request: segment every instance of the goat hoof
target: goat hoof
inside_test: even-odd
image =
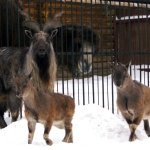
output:
[[[61,142],[72,143],[73,143],[73,140],[67,140],[69,141],[64,140]]]
[[[28,144],[32,144],[32,140],[29,139],[28,142]]]
[[[67,140],[62,140],[62,142],[66,142],[67,144]]]
[[[69,138],[68,143],[73,143],[73,139]]]
[[[129,138],[130,143],[131,142],[136,140],[137,139],[138,139],[135,133],[133,136]]]
[[[51,146],[53,143],[50,139],[47,139],[46,142],[46,144]]]
[[[150,137],[150,131],[148,131],[150,130],[146,131],[147,136]]]
[[[71,140],[69,140],[68,143],[73,143],[73,141]]]

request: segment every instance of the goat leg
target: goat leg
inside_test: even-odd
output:
[[[44,132],[43,137],[46,143],[46,144],[51,146],[53,143],[51,140],[50,138],[49,140],[49,133],[51,129],[52,125],[52,123],[47,123],[45,124],[45,128]]]
[[[0,128],[5,128],[7,125],[4,119],[3,115],[0,115]]]
[[[8,99],[8,107],[11,113],[12,120],[10,121],[13,122],[17,121],[19,115],[20,109],[21,104],[22,106],[22,99],[16,97],[15,93],[16,92],[13,91],[9,92]]]
[[[73,143],[73,133],[72,131],[68,140],[68,143]]]
[[[137,127],[137,125],[135,124],[129,124],[129,126],[131,133],[129,139],[129,141],[135,141],[133,140],[137,139],[137,137],[135,133],[135,131]]]
[[[31,121],[33,122],[28,121],[28,128],[29,132],[28,137],[28,144],[31,144],[32,142],[35,130],[36,122]]]
[[[143,120],[144,122],[144,128],[146,133],[149,138],[150,136],[150,131],[149,124],[148,120]]]
[[[20,111],[20,119],[22,119],[22,108],[23,104],[21,99],[20,108],[19,107]]]
[[[63,142],[73,143],[72,130],[72,126],[71,122],[65,122],[65,136],[63,140]]]
[[[137,139],[137,137],[135,133],[135,131],[137,127],[140,123],[142,119],[142,114],[138,114],[138,117],[137,117],[132,120],[128,118],[126,118],[126,120],[129,126],[131,133],[129,139],[129,141],[135,141],[133,140]]]
[[[12,118],[11,122],[13,122],[17,121],[19,114],[19,110],[14,110],[16,111],[11,112],[11,116]]]

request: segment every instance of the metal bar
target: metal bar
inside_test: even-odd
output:
[[[93,99],[93,103],[95,103],[95,99],[94,88],[94,71],[92,66],[92,87]],[[92,16],[93,18],[92,13],[92,9],[93,11],[92,6],[92,0],[91,0],[91,4],[90,11],[91,14],[90,15],[91,24],[90,28],[93,29],[93,23]],[[91,36],[92,50],[92,65],[93,63],[93,51],[94,53],[93,44],[93,30],[91,30]],[[88,90],[88,92],[89,92],[89,91]]]
[[[6,23],[7,21],[6,29],[7,41],[7,46],[9,46],[9,30],[8,32],[9,28],[8,23],[9,25],[8,18],[8,1],[6,1]]]
[[[118,62],[118,54],[117,56],[118,48],[118,34],[117,25],[118,27],[116,20],[116,16],[114,16],[113,19],[113,23],[114,29],[113,27],[114,32],[113,30],[114,36],[114,61],[117,62]]]
[[[146,35],[146,52],[148,52],[148,45],[149,41],[148,43],[149,35],[149,33],[148,35],[150,28],[149,27],[148,14],[149,16],[148,12],[148,8],[146,8],[146,14],[147,18],[146,25],[146,32],[147,30]],[[149,76],[150,78],[149,73],[147,73],[147,78],[148,76],[147,81],[148,79],[148,84],[146,85],[150,86],[149,83],[150,82],[149,78]],[[150,59],[149,61],[149,57],[147,54],[148,65],[147,66],[149,70]],[[149,6],[147,5],[146,5],[147,7]]]
[[[72,73],[73,77],[72,81],[73,83],[73,98],[75,98],[75,80],[74,82],[75,77],[74,72],[73,72],[75,68],[74,67],[74,62],[71,64],[73,64],[72,69],[73,67],[72,71],[73,69]],[[71,40],[72,44],[72,52],[74,52],[74,36],[73,27],[73,23],[72,25],[72,42]],[[71,1],[71,14],[73,12],[72,1],[72,0]],[[76,60],[75,59],[74,55],[72,55],[72,61]],[[71,21],[73,22],[73,15],[69,14],[71,15]]]

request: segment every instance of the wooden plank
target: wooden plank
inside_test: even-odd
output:
[[[76,3],[67,3],[55,2],[53,3],[52,3],[51,7],[65,8],[67,9],[67,8],[71,9],[75,9],[82,10],[80,9],[85,10],[90,9],[90,5],[81,5],[84,3],[80,3],[80,5]],[[98,6],[94,6],[93,4],[92,8],[100,10],[99,9],[99,7]],[[46,3],[49,5],[50,7],[50,3]]]
[[[81,22],[79,21],[86,22],[93,22],[94,24],[95,21],[99,22],[103,21],[101,22],[107,22],[105,21],[106,19],[106,18],[92,17],[93,18],[86,16],[78,16],[74,15],[70,16],[72,15],[65,16],[63,15],[60,20],[60,18],[56,19],[59,20],[63,21],[63,22],[67,20],[68,21],[72,21]],[[48,17],[46,18],[50,19],[49,15],[48,15],[44,13],[42,13],[42,17]],[[113,19],[108,19],[111,20]]]
[[[100,62],[104,62],[113,61],[114,57],[112,56],[106,56],[98,55],[93,58],[93,63],[95,63],[98,62],[96,63]]]
[[[100,10],[93,10],[92,8],[92,11],[90,7],[90,9],[83,10],[79,10],[75,9],[70,10],[70,8],[66,9],[65,7],[60,8],[60,7],[55,6],[54,9],[56,13],[59,12],[61,11],[59,10],[63,10],[64,13],[62,14],[66,16],[68,15],[72,15],[70,14],[75,15],[84,15],[82,16],[86,15],[90,16],[90,15],[94,16],[93,15],[98,17],[101,18],[111,17],[115,15],[115,11],[114,10],[107,13],[109,14],[106,14],[106,11],[101,13]],[[43,7],[43,12],[51,10],[49,9],[51,8],[46,8],[44,9]]]
[[[113,27],[110,25],[110,23],[101,23],[101,21],[100,22],[90,22],[89,24],[86,24],[83,22],[83,23],[86,26],[92,27],[93,29],[95,29],[96,31],[100,31],[101,29],[112,29]],[[74,21],[74,20],[72,22],[70,21],[70,22],[66,22],[64,21],[64,22],[62,22],[63,25],[66,25],[71,23],[75,25],[81,25],[82,24]],[[58,20],[61,20],[61,19],[58,19]],[[101,25],[101,24],[103,24]],[[109,25],[108,25],[109,24]]]
[[[24,2],[24,0],[19,0],[20,2],[19,3],[25,8],[38,8],[39,4],[40,3],[29,1],[31,2]]]
[[[100,29],[102,30],[97,30],[97,33],[101,35],[102,34],[106,36],[106,35],[109,36],[107,35],[112,35],[113,31],[112,29]]]
[[[109,56],[113,56],[112,55],[114,51],[115,50],[109,49],[102,49],[102,50],[97,52],[97,55]]]
[[[90,21],[85,20],[83,21],[79,20],[81,21],[71,20],[73,21],[69,20],[70,21],[66,20],[63,20],[62,23],[63,25],[67,24],[65,25],[69,24],[80,25],[85,25],[91,27],[92,25],[92,29],[93,27],[97,32],[98,31],[102,28],[97,28],[95,29],[94,26],[94,25],[95,24],[93,20],[92,22]],[[101,23],[100,21],[99,24]],[[106,27],[105,29],[107,29]],[[48,19],[49,19],[49,18],[48,17]],[[58,20],[59,20],[59,19],[58,18]],[[61,20],[61,19],[60,18],[60,20]],[[106,36],[107,36],[107,35],[106,34]]]
[[[111,44],[111,45],[108,43],[105,44],[105,42],[102,46],[102,48],[107,49],[113,49],[114,45],[114,43]]]
[[[100,22],[96,23],[98,22],[94,23],[96,22],[92,23],[92,27],[96,29],[112,29],[113,28],[113,24],[112,24],[105,22]]]
[[[33,14],[31,15],[35,14],[39,14],[39,10],[38,9],[34,9],[30,8],[31,9],[27,8],[24,8],[24,10],[30,14]]]
[[[61,2],[57,1],[53,2],[56,4],[56,3],[60,5],[72,4],[76,4],[77,5],[78,3],[78,6],[87,7],[85,6],[92,5],[93,7],[100,6],[106,6],[106,2],[105,0],[97,1],[93,0],[95,1],[87,0],[82,1],[84,0],[64,0],[60,1]],[[118,2],[114,1],[110,0],[112,1],[107,1],[107,5],[118,7],[118,6],[123,7],[133,7],[137,8],[137,3],[129,2]],[[138,2],[138,7],[145,8],[147,8],[147,4],[139,3]],[[40,0],[41,3],[50,2],[50,0]],[[36,2],[36,3],[40,1],[38,0],[30,0],[35,2]],[[28,0],[23,0],[23,2],[28,2]]]
[[[83,18],[79,16],[78,17],[76,16],[71,17],[73,18],[69,17],[65,17],[67,18],[63,17],[61,18],[62,22],[73,22],[71,21],[78,22],[102,22],[100,21],[105,22],[109,22],[113,20],[110,18],[105,18],[99,19],[101,18],[95,18],[93,17],[92,19],[87,17],[85,18]]]
[[[103,69],[108,69],[109,68],[108,63],[109,62],[95,62],[94,64],[93,62],[93,66],[94,70]]]
[[[114,38],[111,36],[106,37],[108,38],[104,38],[102,39],[103,43],[113,43],[114,42]]]
[[[114,1],[110,0],[112,1],[107,1],[107,5],[114,6],[119,7],[117,6],[124,7],[133,7],[137,8],[137,3],[129,2],[118,2]],[[86,1],[78,0],[63,0],[63,2],[71,2],[69,1],[79,3],[83,2],[82,3],[94,4],[92,5],[97,4],[97,5],[100,4],[105,6],[106,5],[106,1],[104,0],[98,1],[84,0]],[[138,2],[138,7],[145,8],[147,8],[147,4],[139,3]]]
[[[75,17],[80,18],[78,17],[82,18],[97,19],[97,21],[102,20],[104,20],[106,22],[105,20],[107,19],[107,21],[112,20],[113,20],[112,16],[108,17],[104,16],[105,17],[101,17],[100,14],[94,15],[96,14],[91,14],[90,15],[90,11],[86,11],[88,12],[89,12],[89,13],[81,14],[83,13],[77,14],[78,13],[73,13],[67,14],[63,13],[62,18],[77,18]],[[50,17],[50,13],[49,10],[45,11],[44,9],[41,13],[42,15],[46,15],[45,14],[49,17]],[[54,13],[58,13],[61,11],[58,11]]]
[[[84,10],[80,11],[75,10],[77,9],[73,10],[75,9],[71,10],[69,9],[67,10],[64,8],[66,7],[62,8],[64,12],[65,15],[75,14],[76,15],[95,15],[100,17],[113,16],[115,15],[115,11],[114,10],[109,12],[106,14],[106,11],[101,13],[100,10],[90,10],[82,11]],[[55,11],[59,11],[61,9],[57,7],[56,6]]]

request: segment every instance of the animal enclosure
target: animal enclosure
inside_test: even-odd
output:
[[[22,23],[25,19],[18,10],[19,7],[28,13],[31,19],[36,21],[40,24],[40,28],[56,14],[63,11],[62,16],[57,16],[57,21],[61,21],[61,27],[58,27],[58,32],[51,40],[55,51],[57,63],[57,75],[55,85],[55,92],[61,92],[73,97],[78,105],[91,103],[95,103],[101,106],[111,110],[113,113],[115,109],[114,107],[116,102],[114,88],[112,81],[109,84],[110,73],[110,69],[107,62],[114,62],[119,61],[125,64],[131,60],[133,66],[139,65],[134,70],[139,70],[140,80],[143,75],[149,79],[141,82],[149,86],[150,80],[149,82],[150,47],[150,43],[149,39],[150,27],[149,28],[150,21],[149,17],[150,13],[150,2],[147,0],[133,0],[131,1],[127,0],[123,1],[91,0],[15,0],[2,0],[0,7],[0,47],[14,46],[17,47],[29,47],[31,42],[24,32],[25,28],[22,27]],[[130,70],[130,74],[136,78],[135,72]],[[104,88],[106,84],[106,88]]]

